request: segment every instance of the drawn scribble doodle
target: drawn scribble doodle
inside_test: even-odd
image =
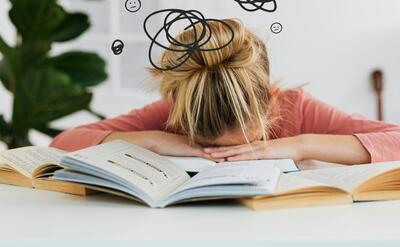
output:
[[[270,28],[271,32],[275,34],[280,34],[278,33],[282,32],[283,28],[282,24],[278,22],[276,22],[272,24]]]
[[[121,40],[118,39],[114,41],[111,46],[111,49],[114,54],[115,55],[119,55],[123,52],[124,44]]]
[[[125,5],[125,9],[128,11],[133,13],[139,11],[141,7],[141,1],[139,0],[126,0]]]
[[[276,0],[233,0],[235,1],[245,10],[251,12],[252,12],[260,10],[267,12],[273,12],[277,10],[277,5]]]
[[[165,9],[154,12],[146,17],[143,25],[145,33],[151,41],[148,54],[151,65],[155,68],[162,71],[173,70],[181,66],[196,52],[213,52],[227,47],[234,40],[234,31],[229,25],[221,20],[215,19],[205,18],[203,14],[197,10]],[[203,47],[211,40],[213,34],[209,24],[212,22],[217,22],[226,27],[230,34],[230,38],[228,42],[212,49]],[[181,54],[173,66],[162,67],[154,62],[153,57],[153,50],[155,46],[167,50]],[[171,34],[172,28],[175,28],[181,24],[184,22],[186,27],[183,30],[193,30],[194,39],[186,42],[179,41]],[[158,19],[158,15],[165,15],[162,27],[154,34],[149,33],[148,23],[151,18],[156,16]],[[162,38],[166,38],[166,41],[161,41]]]

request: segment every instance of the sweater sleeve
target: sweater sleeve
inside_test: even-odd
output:
[[[166,100],[161,100],[141,108],[133,110],[127,114],[116,117],[117,118],[108,119],[91,124],[80,126],[70,130],[65,131],[55,137],[50,146],[58,148],[67,151],[73,151],[99,144],[109,135],[114,132],[146,131],[147,130],[160,130],[164,129],[169,115],[170,107],[170,103]]]
[[[299,90],[299,117],[301,120],[301,133],[337,134],[338,135],[354,135],[361,143],[370,154],[372,163],[377,162],[400,160],[400,126],[393,124],[378,121],[370,120],[358,115],[350,115],[340,111],[320,101],[313,98],[302,90]]]

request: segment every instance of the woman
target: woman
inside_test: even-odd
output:
[[[269,83],[269,63],[266,47],[260,39],[245,28],[239,21],[231,20],[223,20],[233,28],[235,35],[233,41],[225,48],[214,51],[197,51],[181,66],[173,70],[163,71],[151,69],[152,75],[160,81],[160,89],[163,99],[122,116],[79,127],[65,132],[56,137],[51,146],[70,151],[118,139],[125,140],[163,155],[205,157],[219,162],[226,160],[232,161],[252,159],[273,159],[290,158],[296,161],[311,159],[344,164],[356,164],[394,160],[400,160],[400,126],[369,120],[360,117],[348,115],[313,98],[301,89],[282,91]],[[228,42],[230,38],[229,30],[219,22],[209,23],[213,35],[204,48],[212,49]],[[173,67],[181,54],[165,50],[160,63],[164,67]],[[182,42],[194,40],[194,31],[186,30],[176,38]]]

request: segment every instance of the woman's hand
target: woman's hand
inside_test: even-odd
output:
[[[147,149],[157,153],[161,155],[178,156],[200,157],[210,159],[212,159],[209,154],[205,153],[202,147],[198,145],[191,145],[187,137],[185,136],[169,133],[161,131],[142,131],[138,132],[117,132],[113,133],[106,138],[103,142],[107,142],[119,139],[129,142]],[[214,159],[212,160],[219,161],[219,159]]]
[[[224,159],[230,161],[250,160],[259,159],[293,159],[294,161],[309,160],[316,160],[334,163],[347,164],[349,165],[371,163],[371,157],[369,153],[356,136],[350,135],[335,135],[313,134],[303,134],[297,136],[264,141],[257,141],[253,143],[236,146],[209,148],[203,150],[214,159]]]
[[[254,160],[263,159],[293,159],[294,161],[298,161],[303,159],[302,154],[301,140],[300,136],[293,136],[295,137],[290,137],[272,140],[262,141],[257,141],[250,144],[246,144],[235,146],[219,147],[209,148],[205,148],[204,151],[210,155],[214,159],[224,159],[228,161]]]

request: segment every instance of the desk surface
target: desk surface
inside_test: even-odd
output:
[[[44,243],[70,243],[74,241],[102,244],[107,243],[126,243],[150,241],[154,243],[170,243],[175,246],[179,243],[193,243],[192,241],[227,243],[231,246],[242,242],[251,247],[250,243],[277,243],[281,246],[309,246],[311,242],[317,245],[323,241],[353,243],[367,243],[362,246],[374,246],[382,240],[392,244],[400,242],[400,201],[364,203],[314,208],[294,209],[256,212],[246,208],[235,202],[219,202],[184,205],[161,209],[150,209],[130,201],[107,195],[98,195],[85,198],[81,197],[4,185],[0,185],[0,243],[8,243],[13,244],[28,243],[32,246],[45,246]]]

